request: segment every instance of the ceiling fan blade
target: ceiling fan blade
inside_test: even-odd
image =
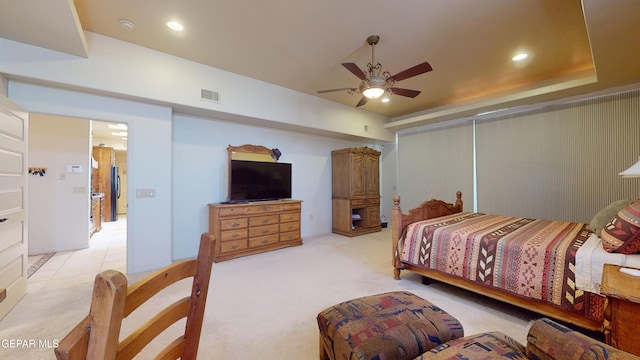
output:
[[[359,107],[366,104],[367,103],[367,99],[364,95],[358,103],[357,103],[356,107]]]
[[[322,90],[316,92],[320,94],[324,93],[333,92],[348,90],[352,91],[356,91],[358,89],[354,88],[336,88],[338,89],[334,89]]]
[[[391,87],[390,89],[393,94],[407,97],[414,98],[421,93],[421,91],[399,88]]]
[[[342,63],[342,65],[360,79],[362,80],[366,80],[367,78],[365,73],[354,63]]]
[[[431,71],[432,69],[431,65],[427,62],[425,62],[410,68],[390,77],[392,80],[399,81],[415,76]]]

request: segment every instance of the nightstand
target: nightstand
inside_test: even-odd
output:
[[[640,324],[640,277],[627,274],[620,272],[621,266],[606,264],[604,265],[601,289],[601,294],[606,296],[609,303],[605,312],[605,322],[604,326],[606,341],[609,344],[619,349],[632,353],[636,355],[640,355],[640,332],[638,332],[638,324]]]

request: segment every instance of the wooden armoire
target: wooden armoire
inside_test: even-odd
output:
[[[380,212],[379,165],[380,152],[374,149],[366,147],[350,148],[332,151],[332,232],[347,236],[355,236],[373,232],[381,231]]]

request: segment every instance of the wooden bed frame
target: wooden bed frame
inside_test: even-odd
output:
[[[411,223],[459,212],[463,210],[462,194],[459,190],[456,194],[456,200],[453,204],[434,199],[424,202],[415,209],[410,210],[408,214],[403,214],[400,205],[400,198],[397,194],[393,199],[394,205],[392,211],[392,251],[394,271],[394,278],[399,281],[401,270],[405,269],[421,275],[427,278],[439,281],[483,295],[531,311],[593,331],[604,331],[604,323],[586,318],[578,314],[563,310],[537,300],[524,298],[498,289],[484,286],[469,280],[447,274],[436,270],[426,269],[403,263],[401,269],[396,266],[396,251],[398,242],[404,229]]]

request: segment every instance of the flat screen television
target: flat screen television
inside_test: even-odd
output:
[[[242,160],[231,160],[230,173],[229,202],[257,201],[285,199],[291,198],[291,164],[287,163],[265,162]]]

